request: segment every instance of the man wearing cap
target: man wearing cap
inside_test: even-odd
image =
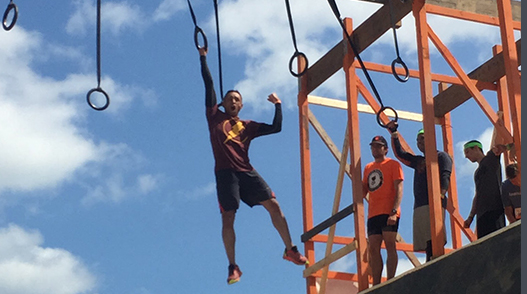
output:
[[[411,154],[403,150],[398,135],[396,122],[392,121],[387,126],[391,133],[392,141],[392,146],[395,156],[404,164],[414,170],[413,192],[414,196],[413,231],[413,246],[415,251],[426,251],[426,261],[430,261],[432,257],[432,251],[430,214],[427,173],[426,168],[426,161],[424,156]],[[447,153],[438,150],[437,152],[440,180],[440,188],[441,200],[443,211],[443,225],[444,223],[444,217],[447,201],[445,195],[449,187],[452,168],[452,160]],[[418,149],[424,154],[425,152],[424,129],[418,131],[416,139]],[[446,244],[446,233],[443,229],[445,241]]]
[[[398,257],[396,247],[396,240],[400,216],[400,206],[402,198],[403,185],[402,182],[404,178],[402,168],[399,162],[390,158],[386,157],[388,150],[388,146],[384,137],[380,136],[375,136],[370,143],[372,156],[374,157],[374,161],[365,165],[363,180],[363,197],[369,196],[367,228],[369,243],[370,257],[369,261],[372,272],[373,284],[380,284],[383,267],[383,262],[380,250],[383,240],[387,251],[386,269],[387,267],[387,278],[391,280],[395,275],[398,261]]]
[[[500,160],[500,155],[505,151],[510,149],[511,144],[507,145],[496,145],[485,155],[482,149],[482,144],[476,140],[472,140],[464,144],[464,154],[466,158],[472,162],[478,162],[478,167],[474,173],[475,189],[475,195],[473,199],[472,208],[468,217],[464,223],[464,228],[469,228],[475,215],[477,215],[476,230],[478,239],[505,226],[505,219],[501,193],[502,174]]]

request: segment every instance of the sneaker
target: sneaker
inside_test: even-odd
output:
[[[229,275],[227,281],[229,285],[233,284],[239,281],[241,276],[242,276],[242,273],[238,266],[239,265],[231,264],[230,264],[228,268],[228,271]]]
[[[283,255],[283,259],[290,261],[298,265],[307,265],[310,263],[309,262],[306,257],[303,256],[298,250],[296,246],[294,246],[289,250],[286,249]]]

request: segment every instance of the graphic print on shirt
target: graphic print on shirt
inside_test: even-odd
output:
[[[372,170],[368,175],[368,187],[369,191],[374,191],[381,187],[383,183],[383,176],[382,172],[378,169],[374,169],[376,170]]]
[[[237,143],[241,143],[245,142],[247,138],[244,138],[242,141],[240,137],[241,133],[245,130],[245,127],[242,121],[238,121],[233,125],[232,126],[231,120],[225,120],[223,124],[223,131],[226,136],[226,140],[222,143],[226,144],[226,143],[231,140]]]

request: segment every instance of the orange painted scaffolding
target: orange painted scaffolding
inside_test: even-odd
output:
[[[442,213],[440,200],[439,173],[436,149],[436,125],[440,125],[444,151],[454,158],[454,151],[450,113],[463,103],[472,98],[494,126],[497,140],[507,143],[514,142],[517,151],[516,158],[521,171],[521,97],[520,72],[518,68],[521,64],[521,40],[514,41],[514,30],[521,30],[521,2],[506,0],[460,0],[456,1],[424,0],[405,1],[391,0],[391,13],[395,22],[400,22],[408,13],[413,13],[415,21],[419,69],[409,71],[410,78],[419,79],[422,113],[411,113],[398,110],[399,118],[422,122],[425,133],[425,148],[429,192],[433,256],[437,257],[462,247],[462,233],[471,241],[477,239],[472,230],[463,228],[464,218],[459,214],[455,170],[452,171],[447,208],[451,226],[452,249],[444,249]],[[355,72],[358,66],[346,36],[299,77],[299,91],[298,95],[303,222],[304,232],[302,236],[306,256],[311,263],[304,271],[308,294],[328,293],[328,281],[344,281],[353,282],[357,292],[364,290],[370,286],[368,271],[364,205],[362,194],[362,170],[359,125],[359,113],[367,112],[375,114],[382,109]],[[502,43],[492,48],[494,56],[470,73],[465,73],[456,59],[427,22],[428,13],[500,27]],[[339,169],[332,211],[328,218],[319,224],[314,223],[313,191],[310,139],[312,130],[317,133],[339,164]],[[344,25],[359,54],[391,28],[390,7],[383,5],[353,31],[352,20],[348,18],[344,19]],[[346,132],[342,149],[338,149],[310,109],[311,104],[347,110],[347,121]],[[309,94],[342,68],[345,74],[346,101],[314,96]],[[456,75],[432,74],[431,67],[429,41],[433,44]],[[357,273],[352,273],[327,270],[329,265],[355,251]],[[335,227],[338,222],[353,214],[354,236],[337,236]],[[351,180],[352,205],[340,209],[343,181],[347,175]],[[399,238],[397,249],[405,253],[414,266],[421,265],[414,254],[413,245]],[[499,107],[498,111],[494,111],[481,93],[482,89],[496,91]],[[367,70],[391,74],[391,66],[365,62]],[[315,260],[315,243],[327,244],[323,259]],[[382,112],[380,119],[385,124],[391,119]],[[412,151],[401,135],[401,142],[405,150]],[[298,59],[299,73],[305,66],[304,60]],[[358,104],[359,93],[368,104]],[[333,253],[333,244],[337,244],[342,247]],[[433,95],[434,83],[438,88],[439,94]],[[320,233],[329,228],[329,234]],[[368,2],[386,3],[379,0]]]

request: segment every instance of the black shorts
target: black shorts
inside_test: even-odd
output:
[[[259,204],[263,201],[276,197],[263,178],[259,174],[256,170],[248,172],[238,172],[231,170],[220,170],[215,173],[217,194],[219,204],[221,212],[235,210],[239,208],[240,199],[249,206],[252,207]]]
[[[369,218],[367,221],[367,232],[368,236],[375,235],[382,235],[382,232],[385,231],[398,232],[399,222],[399,216],[397,219],[395,224],[389,226],[388,227],[387,222],[389,215],[387,214],[381,214],[383,215],[379,215]]]
[[[505,218],[503,210],[496,210],[494,211],[490,211],[486,212],[481,216],[477,216],[476,226],[477,236],[479,239],[505,226]]]

